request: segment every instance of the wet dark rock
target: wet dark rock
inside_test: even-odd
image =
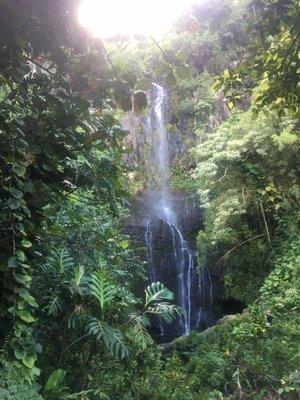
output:
[[[133,98],[133,111],[135,114],[139,114],[146,108],[148,103],[147,98],[147,94],[144,92],[142,91],[138,91],[134,93]]]
[[[216,305],[219,309],[219,310],[222,315],[233,314],[237,314],[243,312],[244,309],[245,311],[246,305],[246,304],[232,297],[227,297],[229,298],[221,298],[216,300]]]
[[[127,220],[125,225],[126,231],[140,246],[144,246],[145,251],[144,255],[145,259],[147,258],[146,249],[146,236],[147,226],[150,220],[151,225],[152,241],[152,262],[155,267],[155,280],[164,283],[175,295],[175,302],[179,304],[178,292],[180,292],[177,267],[174,252],[174,237],[172,236],[171,227],[158,216],[154,214],[155,194],[154,192],[151,197],[148,192],[141,190],[136,196],[132,203],[130,216]],[[171,193],[171,199],[172,207],[177,216],[178,226],[187,243],[189,248],[194,254],[194,269],[191,287],[191,328],[202,330],[214,325],[217,319],[214,310],[214,295],[220,291],[215,284],[217,280],[212,271],[205,268],[200,269],[200,276],[197,271],[196,241],[199,230],[203,227],[202,211],[182,192],[178,190]],[[178,320],[170,326],[163,325],[163,334],[162,331],[162,324],[156,324],[154,320],[152,335],[159,341],[170,341],[175,337],[182,335],[182,328]]]

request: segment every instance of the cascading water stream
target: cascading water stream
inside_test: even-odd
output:
[[[190,333],[191,325],[191,293],[192,275],[194,271],[193,264],[193,255],[189,249],[187,244],[182,235],[179,229],[175,225],[171,224],[171,229],[173,241],[174,258],[176,263],[177,271],[178,275],[179,291],[178,295],[179,295],[180,304],[184,312],[182,323],[183,325],[183,333],[186,335]]]
[[[149,277],[151,282],[155,282],[156,280],[155,267],[154,268],[153,257],[153,244],[152,233],[151,228],[150,221],[148,221],[145,235],[145,239],[147,248],[147,257],[149,265]]]
[[[194,258],[193,254],[184,238],[177,221],[177,217],[172,204],[169,186],[170,170],[170,156],[168,136],[165,124],[164,111],[166,95],[164,89],[157,84],[153,84],[155,95],[152,110],[153,114],[152,123],[149,117],[149,124],[153,137],[151,145],[151,155],[150,160],[151,166],[156,165],[156,177],[155,182],[150,182],[150,192],[155,192],[152,197],[158,199],[152,205],[152,210],[153,214],[167,225],[172,237],[172,249],[177,275],[177,286],[178,290],[177,295],[178,301],[183,311],[183,316],[181,320],[181,334],[188,335],[191,328],[191,317],[192,303],[191,294],[192,280],[194,272]],[[152,283],[157,279],[158,272],[153,259],[153,236],[151,228],[151,220],[152,216],[149,216],[145,236],[145,240],[147,248],[147,256],[149,264],[149,276]],[[163,334],[163,326],[160,321],[160,330]]]

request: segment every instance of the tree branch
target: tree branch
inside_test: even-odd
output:
[[[149,35],[151,39],[158,48],[162,54],[163,56],[163,57],[168,65],[171,69],[173,72],[173,66],[164,51],[159,44],[153,37],[152,35]]]
[[[216,263],[217,266],[223,259],[224,259],[233,251],[239,247],[243,245],[260,237],[264,236],[264,234],[259,234],[240,243],[235,246],[224,254]]]
[[[261,201],[260,203],[260,207],[264,223],[267,235],[269,245],[272,249],[271,240],[270,234],[269,230],[265,214],[264,209]]]

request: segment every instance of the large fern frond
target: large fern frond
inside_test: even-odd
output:
[[[85,325],[87,318],[86,314],[84,313],[82,313],[78,314],[77,310],[74,310],[74,311],[70,316],[68,319],[67,323],[68,329],[70,329],[74,330]]]
[[[73,259],[70,255],[70,254],[67,249],[61,248],[59,249],[54,249],[52,250],[50,255],[47,260],[47,264],[57,272],[57,273],[62,274],[66,273],[69,270],[74,267],[74,263]]]
[[[145,290],[146,298],[145,303],[145,307],[149,306],[150,304],[151,303],[168,300],[173,300],[174,296],[172,292],[168,289],[160,282],[153,282],[152,284],[148,286]]]
[[[135,296],[133,293],[126,289],[127,288],[121,287],[118,292],[119,298],[119,304],[123,305],[124,306],[134,306],[134,305],[142,303],[141,300],[136,297]]]
[[[131,317],[131,324],[128,335],[131,340],[141,349],[146,349],[149,345],[153,343],[153,340],[146,328],[150,325],[150,322],[146,315],[138,314],[133,314],[129,317]]]
[[[169,324],[173,322],[175,319],[177,315],[181,316],[182,312],[181,308],[175,305],[169,303],[163,302],[161,302],[148,307],[145,312],[149,314],[152,314],[161,317],[165,322]]]
[[[99,302],[101,308],[103,311],[116,296],[118,288],[112,283],[108,280],[104,271],[103,270],[99,270],[90,276],[89,281],[89,285],[88,283],[90,293],[95,297],[96,297]]]
[[[95,336],[98,340],[102,340],[106,348],[114,355],[120,358],[123,358],[129,354],[129,349],[124,340],[124,336],[121,331],[117,328],[113,327],[107,323],[96,318],[91,318],[89,324],[87,325],[87,329],[88,333]]]
[[[83,280],[85,271],[84,267],[80,266],[74,271],[73,280],[74,284],[78,287],[81,285]]]
[[[47,315],[55,317],[60,314],[60,313],[63,309],[63,305],[62,300],[59,295],[55,294],[48,294],[50,295],[46,295],[44,299],[46,303],[47,304],[43,307],[42,311],[46,312]]]
[[[43,400],[41,396],[38,393],[38,385],[31,383],[26,382],[24,378],[14,363],[8,363],[4,365],[0,364],[0,400]]]
[[[70,280],[70,285],[69,289],[71,293],[76,293],[82,294],[83,290],[83,285],[85,278],[85,271],[84,267],[80,266],[79,267],[75,269]]]

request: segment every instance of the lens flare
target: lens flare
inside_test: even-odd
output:
[[[156,36],[162,33],[188,8],[192,1],[190,0],[82,0],[79,8],[78,15],[79,22],[95,36],[105,38],[112,37],[119,34],[123,35],[150,34]]]

